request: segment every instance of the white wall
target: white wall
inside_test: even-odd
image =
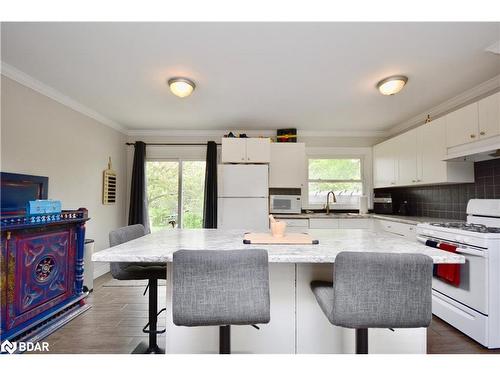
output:
[[[49,176],[49,198],[62,200],[64,209],[88,208],[91,219],[87,225],[87,238],[95,239],[96,251],[108,247],[108,234],[110,230],[125,225],[126,163],[126,137],[119,132],[67,107],[8,78],[2,76],[1,85],[1,171],[8,172]],[[112,157],[113,169],[118,173],[117,203],[113,205],[102,205],[102,171],[107,168],[108,155]]]

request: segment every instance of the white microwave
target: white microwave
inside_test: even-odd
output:
[[[302,206],[301,205],[301,195],[270,195],[270,213],[289,214],[300,214]]]

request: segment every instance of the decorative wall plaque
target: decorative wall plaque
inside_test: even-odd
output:
[[[111,157],[109,157],[108,165],[108,169],[103,171],[103,204],[116,204],[116,199],[117,177],[116,173],[112,168]]]

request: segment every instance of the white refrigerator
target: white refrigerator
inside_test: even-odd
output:
[[[267,231],[269,227],[268,220],[268,196],[269,192],[268,173],[268,165],[232,164],[222,164],[218,166],[218,228],[227,229],[244,229],[250,231]]]

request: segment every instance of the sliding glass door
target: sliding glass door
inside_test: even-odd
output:
[[[148,205],[151,230],[153,232],[163,229],[182,228],[202,228],[203,220],[204,183],[205,169],[205,161],[191,160],[160,160],[156,161],[147,161],[146,170]]]

